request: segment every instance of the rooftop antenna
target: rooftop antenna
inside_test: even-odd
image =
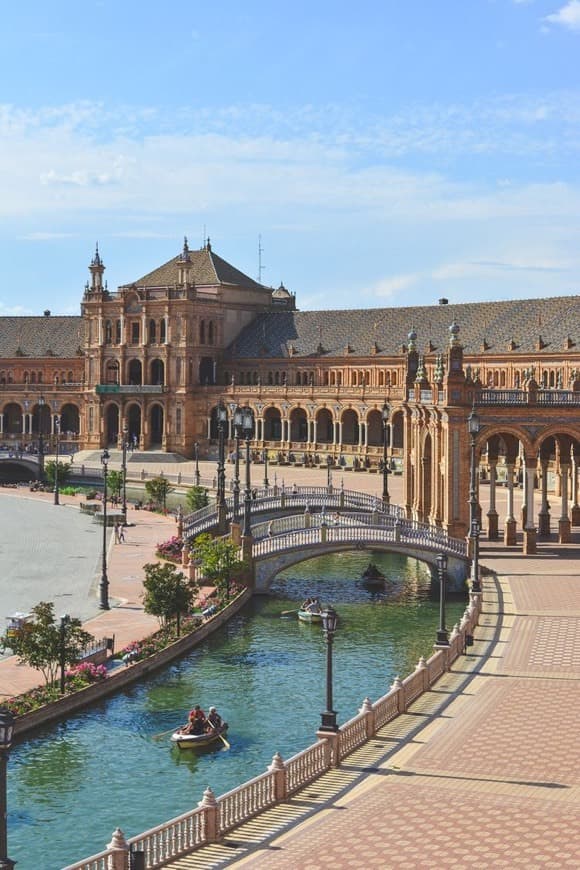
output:
[[[262,262],[262,256],[263,250],[261,242],[261,233],[258,238],[258,281],[261,285],[262,281],[262,273],[264,269]]]

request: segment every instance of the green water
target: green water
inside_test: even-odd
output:
[[[430,655],[438,620],[438,600],[429,596],[430,575],[424,564],[392,554],[371,554],[388,579],[384,592],[367,591],[357,580],[371,557],[368,551],[329,555],[300,564],[278,576],[270,595],[257,598],[223,628],[185,658],[145,682],[13,748],[9,764],[9,854],[21,870],[55,870],[104,849],[117,825],[130,837],[195,807],[208,784],[219,795],[265,770],[277,750],[285,758],[313,743],[325,700],[325,647],[320,626],[301,624],[294,617],[282,618],[281,612],[295,607],[310,593],[337,608],[340,620],[334,644],[334,705],[341,723],[353,717],[366,695],[374,700],[386,692],[396,674],[407,675],[422,654]],[[180,724],[195,701],[206,708],[214,703],[230,724],[230,750],[178,755],[167,739],[155,740],[152,736]],[[448,603],[448,626],[456,622],[466,604],[464,600]]]

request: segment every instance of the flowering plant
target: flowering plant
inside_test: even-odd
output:
[[[167,541],[157,544],[156,553],[157,557],[179,564],[181,562],[183,547],[183,541],[179,536],[174,536]]]

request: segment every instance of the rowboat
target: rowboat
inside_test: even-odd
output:
[[[368,585],[382,585],[386,579],[385,576],[374,563],[370,563],[362,574],[362,581]]]
[[[321,612],[298,609],[298,619],[303,622],[312,623],[318,623],[322,622],[322,616]]]
[[[227,724],[220,731],[205,733],[198,735],[186,734],[179,731],[174,732],[171,737],[172,743],[177,746],[180,751],[204,749],[218,743],[222,745],[225,743],[225,735],[227,731]]]

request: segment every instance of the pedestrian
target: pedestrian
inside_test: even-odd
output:
[[[116,521],[114,525],[114,535],[115,543],[119,543],[121,542],[120,533],[120,527],[118,522]]]
[[[121,524],[118,527],[118,533],[119,543],[123,543],[125,540],[125,535],[124,528]]]

